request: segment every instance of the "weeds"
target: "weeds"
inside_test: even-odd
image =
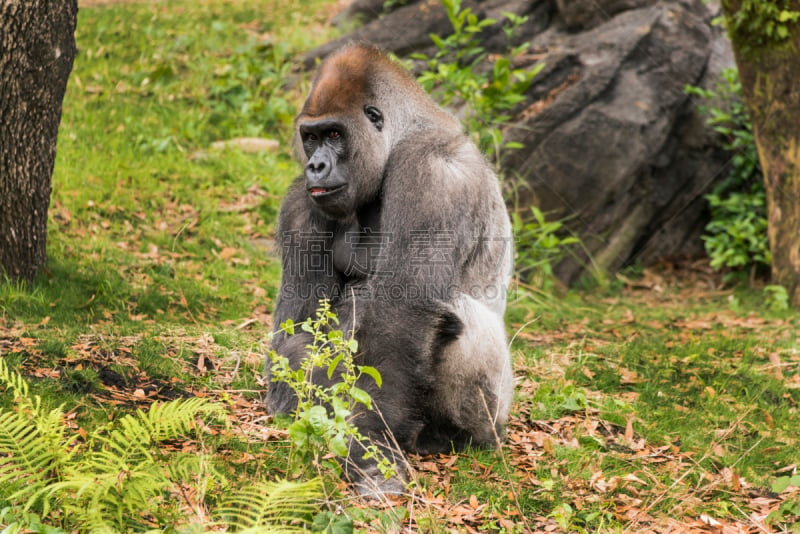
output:
[[[518,148],[517,144],[503,143],[501,129],[511,118],[506,112],[521,102],[534,77],[544,65],[526,69],[517,69],[512,67],[512,58],[522,54],[528,45],[524,45],[511,49],[503,56],[492,58],[490,73],[478,67],[489,58],[479,38],[480,32],[498,21],[489,18],[479,19],[470,8],[462,8],[461,0],[442,0],[454,33],[444,38],[434,34],[431,38],[438,49],[433,57],[411,56],[426,61],[427,69],[417,78],[421,85],[445,106],[464,105],[465,109],[461,119],[469,133],[475,136],[477,144],[483,153],[499,161],[500,150]],[[510,38],[515,29],[526,22],[526,18],[508,14],[510,25],[503,29]]]
[[[569,252],[569,247],[579,243],[579,239],[573,236],[562,237],[563,225],[562,221],[547,221],[543,213],[534,205],[531,209],[532,220],[525,220],[517,213],[512,213],[512,228],[516,243],[515,250],[515,270],[522,279],[526,280],[532,285],[548,293],[554,289],[555,278],[554,267]]]
[[[282,382],[289,386],[297,397],[297,406],[288,429],[289,436],[294,446],[292,450],[293,464],[301,473],[315,466],[323,467],[338,475],[342,474],[341,465],[334,459],[329,459],[332,452],[340,461],[349,455],[355,440],[365,451],[363,459],[374,459],[380,471],[387,479],[394,475],[396,469],[374,444],[370,444],[350,420],[357,409],[372,409],[372,398],[361,386],[368,377],[379,387],[383,384],[380,373],[373,367],[355,365],[354,357],[358,350],[358,344],[354,337],[345,337],[342,331],[334,328],[338,321],[327,300],[322,300],[314,317],[296,325],[291,320],[281,325],[282,332],[294,336],[297,328],[310,335],[307,357],[297,369],[293,369],[286,358],[271,350],[268,355],[272,362],[270,371],[273,382]],[[311,379],[321,370],[329,380],[335,379],[330,386],[317,383]]]
[[[701,111],[708,116],[707,122],[724,140],[721,147],[732,154],[729,175],[715,186],[707,196],[711,212],[711,220],[708,224],[703,238],[712,266],[716,269],[728,268],[737,271],[768,267],[771,262],[767,233],[766,200],[762,175],[751,126],[741,94],[738,72],[735,68],[724,70],[722,79],[715,90],[707,90],[697,87],[687,86],[687,93],[701,97],[710,104],[700,105]]]
[[[219,405],[200,398],[152,404],[148,410],[125,415],[88,433],[80,433],[65,426],[63,406],[52,409],[45,408],[40,397],[31,394],[26,380],[0,359],[0,385],[9,390],[15,399],[15,409],[0,411],[0,455],[5,461],[0,467],[0,522],[13,532],[26,529],[38,532],[107,531],[117,532],[169,526],[179,519],[207,527],[215,516],[221,523],[241,529],[262,527],[271,528],[295,526],[290,531],[302,531],[318,508],[314,503],[319,496],[319,482],[315,480],[304,484],[263,481],[236,489],[218,467],[215,453],[207,444],[216,440],[212,428],[227,420],[226,411]],[[168,449],[166,442],[197,440],[201,450],[186,452]]]

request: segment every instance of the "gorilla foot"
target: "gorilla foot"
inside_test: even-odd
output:
[[[368,467],[356,476],[352,476],[353,486],[360,497],[367,499],[379,499],[383,496],[388,495],[403,495],[406,491],[406,481],[405,473],[400,471],[400,466],[396,467],[398,472],[387,478],[378,470],[376,466]]]

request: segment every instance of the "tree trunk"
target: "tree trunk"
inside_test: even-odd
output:
[[[77,19],[77,0],[0,0],[0,272],[12,278],[31,280],[45,261],[47,216],[63,96],[76,53],[74,35]]]
[[[789,37],[782,41],[771,41],[767,38],[753,39],[753,34],[740,34],[730,31],[745,100],[753,127],[754,136],[764,176],[767,201],[769,242],[772,256],[772,279],[786,288],[793,306],[800,307],[800,89],[796,80],[800,66],[800,23],[788,22]],[[728,20],[743,7],[741,0],[725,0],[722,7]],[[800,11],[800,0],[790,0],[787,10]]]

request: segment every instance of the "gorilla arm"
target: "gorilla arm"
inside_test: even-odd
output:
[[[335,227],[333,222],[321,216],[313,209],[305,187],[305,177],[301,175],[291,185],[282,204],[279,216],[277,235],[280,240],[282,268],[280,288],[273,316],[274,334],[271,347],[280,354],[288,358],[292,368],[297,369],[306,355],[306,345],[310,344],[312,337],[307,333],[298,331],[291,337],[279,329],[288,318],[297,323],[313,316],[323,298],[332,299],[341,292],[342,282],[341,277],[332,266],[332,258],[325,252],[331,249]],[[270,382],[267,398],[267,407],[271,413],[290,413],[296,406],[295,394],[288,385],[282,382]],[[271,381],[271,361],[266,358],[266,380]]]
[[[404,288],[403,295],[410,300],[435,300],[449,302],[459,293],[470,289],[465,286],[476,267],[489,279],[504,279],[502,257],[497,257],[507,243],[501,241],[509,236],[506,220],[507,216],[496,178],[483,157],[462,134],[444,136],[442,130],[435,130],[427,135],[420,135],[395,147],[387,164],[387,172],[384,178],[380,230],[385,240],[372,277],[367,282],[377,290]],[[490,250],[486,244],[491,240],[498,240],[499,250]]]
[[[300,176],[292,183],[280,210],[277,232],[280,240],[282,268],[280,289],[274,315],[274,323],[277,327],[288,319],[300,321],[313,316],[322,298],[332,299],[341,292],[342,282],[341,276],[333,268],[332,259],[327,252],[331,250],[335,228],[335,223],[318,214],[314,209],[306,192],[304,176]]]

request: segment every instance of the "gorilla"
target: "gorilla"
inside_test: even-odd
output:
[[[374,46],[358,43],[345,46],[323,62],[313,80],[309,96],[295,122],[295,146],[304,171],[291,185],[280,210],[277,235],[282,251],[282,278],[274,315],[275,326],[289,319],[298,322],[313,316],[321,299],[329,299],[345,335],[353,334],[359,343],[356,364],[375,367],[381,374],[383,385],[358,384],[372,395],[373,407],[355,415],[354,422],[362,434],[392,457],[397,448],[423,454],[450,451],[468,446],[493,447],[502,436],[513,396],[513,378],[503,319],[512,265],[511,227],[496,175],[455,118],[437,106],[406,70]],[[382,480],[374,460],[363,460],[363,449],[354,444],[345,465],[346,474],[362,493],[401,492],[403,485],[398,479]],[[305,357],[310,334],[286,335],[277,328],[272,347],[296,369]],[[298,402],[286,383],[271,382],[266,400],[271,413],[290,413]],[[310,379],[321,384],[329,381],[324,370]]]

